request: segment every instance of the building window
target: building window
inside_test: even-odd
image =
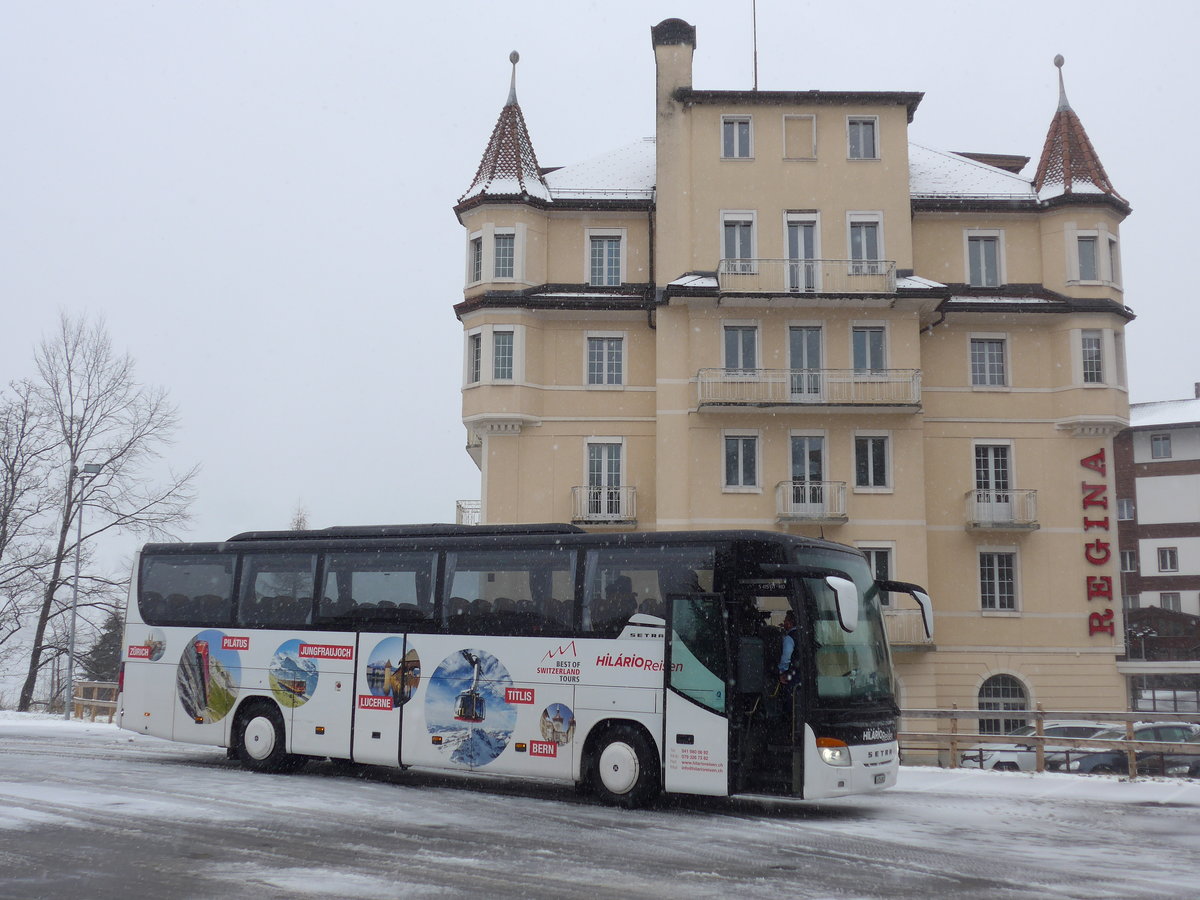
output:
[[[476,283],[481,281],[483,276],[483,240],[482,236],[471,238],[469,245],[469,282]]]
[[[877,126],[877,117],[871,117],[849,117],[848,122],[848,156],[852,159],[878,159]]]
[[[622,496],[622,443],[618,441],[589,441],[587,445],[587,515],[598,517],[617,517],[625,514],[621,504]]]
[[[754,241],[754,215],[746,213],[725,213],[722,217],[722,243],[724,259],[737,261],[726,270],[734,274],[753,274],[755,270],[753,261],[755,252]]]
[[[978,706],[980,710],[993,710],[1011,712],[1024,711],[1028,709],[1027,693],[1019,680],[1009,675],[995,675],[985,680],[978,693]],[[979,722],[979,732],[983,734],[997,734],[1008,733],[1026,724],[1026,719],[1017,717],[981,718]]]
[[[621,239],[619,235],[596,235],[590,237],[590,254],[589,283],[593,286],[617,286],[621,284]]]
[[[1178,551],[1176,547],[1161,547],[1157,549],[1158,565],[1158,572],[1178,572]]]
[[[969,285],[977,287],[994,287],[1001,285],[1000,264],[1000,238],[996,235],[969,235],[967,241]]]
[[[757,326],[749,325],[725,325],[724,330],[724,365],[727,370],[755,370],[757,366]]]
[[[513,380],[513,362],[514,334],[510,331],[494,331],[493,336],[493,380]]]
[[[1116,237],[1109,235],[1108,240],[1110,280],[1113,285],[1120,285],[1121,281],[1121,269],[1119,247],[1119,243]]]
[[[1016,591],[1015,552],[980,552],[979,557],[980,587],[981,593],[981,609],[991,611],[1012,611],[1016,609]]]
[[[1081,334],[1082,350],[1083,382],[1087,384],[1104,384],[1102,337],[1100,330],[1090,329],[1084,329]]]
[[[587,385],[623,385],[623,337],[587,337]]]
[[[493,244],[494,250],[493,272],[494,278],[499,279],[503,278],[510,279],[514,277],[515,267],[515,233],[496,231]]]
[[[1093,236],[1078,236],[1077,241],[1077,250],[1079,277],[1079,281],[1095,281],[1099,280],[1097,249],[1097,238]]]
[[[1170,433],[1157,433],[1151,435],[1151,457],[1154,459],[1166,459],[1172,457],[1171,437]]]
[[[971,382],[973,386],[1007,386],[1006,365],[1006,340],[1002,338],[970,338],[970,358]]]
[[[1140,608],[1140,596],[1137,594],[1125,594],[1122,598],[1123,609],[1128,610],[1135,610]]]
[[[724,116],[722,120],[722,158],[752,158],[751,140],[752,136],[751,118],[743,116]]]
[[[725,488],[730,489],[758,488],[757,463],[758,439],[756,435],[725,435],[724,440],[725,474]]]
[[[477,383],[482,379],[482,353],[483,339],[482,334],[477,333],[469,336],[468,341],[468,383]]]
[[[818,222],[816,213],[788,213],[786,221],[786,243],[788,260],[787,289],[794,292],[811,292],[819,290],[820,267],[816,261],[817,255]]]
[[[891,576],[891,548],[860,547],[867,560],[868,567],[873,577],[877,580],[889,580]],[[881,606],[890,606],[890,593],[885,591],[880,591],[878,596]]]
[[[785,115],[783,119],[784,135],[784,159],[803,159],[808,160],[816,158],[815,115]]]
[[[791,372],[790,394],[797,398],[808,396],[819,398],[823,392],[822,363],[821,349],[822,341],[822,328],[818,326],[790,326],[789,331],[789,365]]]
[[[851,218],[849,225],[851,267],[850,275],[879,275],[882,270],[879,262],[881,258],[880,233],[880,223],[876,217],[867,218],[856,216]]]
[[[880,326],[865,326],[852,328],[852,366],[857,373],[880,371],[886,367],[886,329]]]
[[[884,436],[855,436],[855,486],[861,488],[885,488],[889,486],[888,471],[888,438]]]
[[[1134,501],[1126,498],[1117,500],[1117,515],[1118,521],[1129,521],[1134,519]]]
[[[1159,607],[1164,610],[1168,610],[1176,612],[1181,612],[1181,594],[1178,592],[1159,592]]]
[[[1137,572],[1137,556],[1136,551],[1130,550],[1120,550],[1120,571],[1123,573],[1132,573]]]

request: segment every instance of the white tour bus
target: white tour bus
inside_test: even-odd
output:
[[[874,580],[863,554],[846,546],[765,531],[589,534],[569,525],[487,526],[426,525],[244,533],[222,543],[149,544],[134,563],[117,715],[120,726],[143,734],[222,747],[252,770],[284,772],[314,757],[388,766],[472,770],[585,784],[607,802],[635,807],[662,791],[706,795],[772,794],[825,799],[894,785],[898,764],[893,676],[879,599],[880,591],[906,591],[920,603],[928,631],[932,622],[928,598],[916,585]],[[798,617],[787,685],[781,683],[782,619],[788,608]]]

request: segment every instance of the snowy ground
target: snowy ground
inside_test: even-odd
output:
[[[897,789],[882,794],[822,803],[683,800],[644,811],[624,812],[596,805],[568,788],[474,775],[447,780],[429,773],[366,770],[365,777],[347,777],[320,763],[295,776],[261,776],[241,771],[217,749],[174,744],[97,725],[0,712],[0,898],[394,898],[472,895],[479,897],[724,898],[1158,898],[1195,896],[1200,868],[1200,782],[905,769]]]

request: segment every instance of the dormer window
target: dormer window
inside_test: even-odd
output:
[[[878,149],[877,132],[878,119],[874,116],[850,117],[848,121],[848,155],[850,159],[879,159]]]
[[[747,116],[723,116],[722,121],[722,158],[752,158],[752,136],[751,119]]]

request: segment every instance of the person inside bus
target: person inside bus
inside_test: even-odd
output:
[[[779,683],[785,691],[790,692],[794,684],[795,676],[795,654],[798,643],[798,634],[795,613],[790,609],[786,612],[781,628],[783,635],[777,668]]]
[[[628,576],[622,575],[614,579],[607,588],[604,600],[595,622],[595,631],[615,636],[619,634],[630,617],[636,613],[638,609],[636,597],[632,588],[632,579]]]

